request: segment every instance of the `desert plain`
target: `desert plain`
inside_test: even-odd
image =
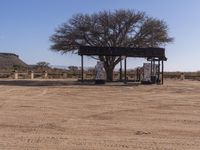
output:
[[[0,82],[0,150],[136,150],[134,149],[143,150],[200,150],[200,82],[187,80],[183,81],[177,80],[166,80],[164,85],[135,85],[129,84],[125,86],[109,84],[101,86],[89,85],[65,84],[56,84],[56,80],[53,84],[45,84],[46,81],[41,81],[43,85],[37,85],[37,83],[25,84],[9,84],[10,81]],[[68,82],[64,80],[57,83]]]

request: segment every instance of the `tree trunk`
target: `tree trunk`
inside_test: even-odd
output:
[[[110,66],[106,66],[105,68],[107,80],[108,82],[113,81],[113,75],[114,67]]]
[[[121,61],[121,57],[106,56],[99,56],[100,62],[101,60],[104,64],[104,68],[106,72],[106,80],[109,82],[113,81],[113,72],[116,65]]]

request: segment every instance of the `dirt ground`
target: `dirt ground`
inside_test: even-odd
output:
[[[181,150],[200,149],[200,82],[192,81],[167,80],[163,86],[153,85],[142,85],[138,86],[134,85],[125,86],[113,85],[100,86],[84,85],[62,85],[44,86],[10,85],[0,85],[0,150],[133,150],[137,149],[141,150],[145,149],[149,150]]]

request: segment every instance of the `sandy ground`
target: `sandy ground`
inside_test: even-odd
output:
[[[164,150],[181,150],[200,149],[200,82],[190,81],[172,81],[166,81],[165,86],[150,86],[146,85],[136,86],[91,86],[70,85],[48,86],[0,85],[0,150],[133,150],[137,149]]]

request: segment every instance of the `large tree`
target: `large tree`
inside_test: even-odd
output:
[[[173,38],[169,37],[168,32],[168,27],[164,21],[149,17],[143,12],[136,11],[132,10],[117,10],[113,12],[109,11],[101,11],[97,13],[90,14],[77,14],[71,17],[71,19],[56,29],[55,34],[50,37],[50,39],[53,43],[50,49],[63,53],[72,52],[76,53],[79,47],[82,46],[122,47],[157,47],[162,46],[173,41]],[[120,61],[120,57],[103,56],[99,56],[98,59],[104,62],[104,67],[106,71],[107,75],[107,80],[112,81],[113,79],[113,71],[115,67]]]

